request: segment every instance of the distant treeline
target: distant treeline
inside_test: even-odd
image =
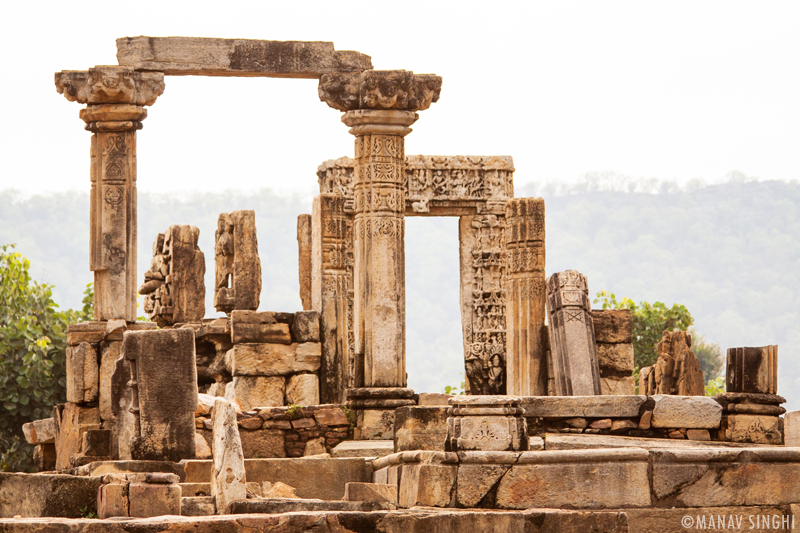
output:
[[[576,186],[526,185],[516,187],[516,196],[542,196],[546,199],[547,273],[576,268],[588,277],[591,294],[604,289],[632,300],[684,304],[694,317],[697,330],[722,348],[779,344],[779,392],[789,398],[789,408],[800,408],[800,274],[800,185],[796,182],[754,181],[733,174],[727,183],[707,186],[698,181],[685,187],[654,180],[634,180],[611,174],[596,174]],[[190,193],[177,196],[139,192],[138,262],[140,275],[148,268],[153,240],[171,224],[191,224],[200,227],[200,246],[206,255],[207,316],[212,316],[213,239],[218,213],[254,208],[263,275],[262,310],[299,310],[296,215],[312,212],[309,196],[285,196],[264,189],[250,192]],[[411,386],[437,391],[448,385],[457,385],[463,371],[458,293],[457,223],[452,219],[411,219],[407,221],[408,374]],[[54,298],[64,308],[80,308],[83,290],[92,277],[88,269],[88,191],[25,196],[13,191],[0,191],[0,243],[17,242],[17,250],[30,259],[34,278],[55,285]]]

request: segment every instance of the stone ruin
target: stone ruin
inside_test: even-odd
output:
[[[591,310],[587,277],[574,270],[545,274],[545,206],[542,198],[514,198],[512,157],[406,155],[404,142],[419,114],[440,98],[441,77],[402,71],[374,71],[368,55],[334,49],[332,43],[137,37],[117,40],[119,65],[56,73],[56,89],[69,100],[87,105],[79,114],[91,134],[90,265],[95,277],[95,319],[68,327],[67,401],[54,407],[52,418],[30,422],[23,428],[41,474],[0,474],[0,530],[21,531],[94,528],[80,515],[95,512],[109,530],[150,527],[137,519],[169,515],[159,521],[172,531],[399,531],[682,532],[688,522],[720,529],[719,517],[747,515],[766,531],[779,530],[800,512],[800,412],[786,413],[777,390],[777,346],[729,348],[726,393],[706,398],[699,365],[686,332],[664,331],[655,365],[641,369],[637,395],[630,310]],[[171,75],[233,76],[319,79],[319,99],[340,112],[356,141],[354,155],[324,162],[317,171],[320,193],[297,224],[301,310],[290,313],[258,310],[262,281],[254,211],[220,213],[214,248],[214,308],[225,317],[205,318],[205,259],[194,225],[173,225],[155,238],[151,263],[139,287],[136,272],[136,133]],[[408,216],[459,216],[460,280],[466,396],[414,392],[406,383],[404,218]],[[137,285],[149,321],[136,321]]]

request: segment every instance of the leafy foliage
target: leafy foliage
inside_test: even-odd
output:
[[[722,393],[726,392],[726,383],[724,377],[720,376],[707,382],[705,389],[705,396],[715,396]]]
[[[463,373],[462,375],[462,380],[459,386],[452,386],[448,385],[444,387],[443,392],[444,394],[453,395],[462,395],[466,394],[465,389],[465,381]]]
[[[52,299],[52,286],[31,280],[29,261],[13,250],[15,245],[7,244],[0,247],[0,345],[0,470],[9,471],[32,470],[32,447],[25,442],[21,427],[23,423],[51,416],[53,405],[66,400],[66,331],[68,323],[84,320],[93,312],[90,300],[81,311],[57,311],[58,306]],[[91,285],[86,288],[87,298],[91,293]]]
[[[617,302],[615,294],[607,291],[601,291],[596,294],[594,304],[601,303],[603,309],[631,309],[633,321],[634,364],[637,369],[654,364],[657,359],[656,345],[661,340],[663,331],[687,330],[695,321],[686,307],[680,304],[675,304],[670,308],[661,302],[650,303],[642,300],[638,305],[631,298],[623,298]]]

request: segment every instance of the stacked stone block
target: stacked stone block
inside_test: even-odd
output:
[[[634,366],[634,353],[632,341],[632,312],[628,309],[591,310],[591,315],[594,328],[600,377],[601,393],[605,395],[633,395],[635,391],[635,380],[633,376]]]

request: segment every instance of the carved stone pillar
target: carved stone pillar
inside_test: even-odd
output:
[[[547,396],[547,370],[545,316],[546,296],[545,271],[545,231],[544,200],[540,198],[514,198],[506,202],[506,246],[507,268],[506,272],[507,370],[508,376],[507,393],[524,396]]]
[[[55,74],[56,89],[70,101],[88,104],[79,114],[93,134],[91,141],[90,252],[90,268],[94,273],[94,304],[95,320],[125,319],[130,322],[136,321],[136,248],[137,226],[136,173],[136,133],[147,114],[143,106],[152,105],[164,89],[163,73],[154,72],[136,72],[127,67],[104,66],[82,71],[64,71]]]
[[[404,139],[419,116],[414,111],[427,109],[438,98],[441,86],[441,77],[429,75],[417,75],[404,71],[368,71],[358,74],[325,74],[320,78],[319,95],[330,107],[346,112],[342,119],[356,138],[354,187],[355,203],[354,242],[354,319],[357,387],[406,387],[405,355],[404,202],[405,163]]]

